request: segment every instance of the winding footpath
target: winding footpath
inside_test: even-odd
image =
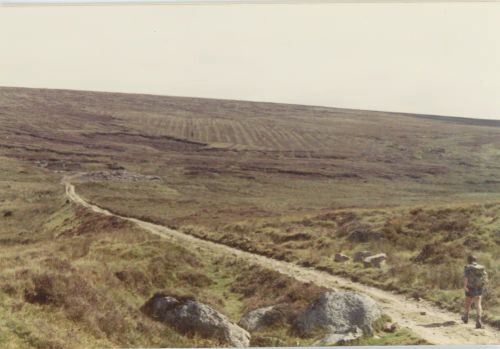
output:
[[[156,235],[182,245],[188,245],[211,254],[232,256],[263,267],[274,270],[303,282],[308,282],[331,289],[350,289],[367,295],[376,300],[383,311],[402,327],[408,328],[418,336],[433,344],[500,344],[500,332],[490,327],[478,330],[474,328],[474,320],[467,325],[462,324],[457,314],[441,309],[426,301],[418,301],[399,295],[355,282],[317,270],[243,251],[235,248],[194,237],[163,226],[147,222],[134,218],[121,216],[87,202],[76,193],[74,185],[70,183],[71,177],[65,177],[61,182],[65,185],[67,197],[72,201],[95,212],[109,216],[114,216],[134,223],[138,226]]]

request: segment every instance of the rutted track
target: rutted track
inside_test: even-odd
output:
[[[422,338],[433,344],[500,344],[500,332],[489,327],[479,330],[474,329],[472,324],[464,325],[459,322],[459,315],[438,308],[425,301],[418,301],[372,287],[353,282],[349,280],[310,268],[301,267],[292,263],[280,261],[263,256],[239,250],[235,248],[197,238],[163,226],[147,222],[134,218],[121,216],[87,202],[76,193],[74,185],[70,183],[70,176],[63,179],[67,197],[75,203],[101,214],[118,217],[132,222],[156,235],[181,244],[187,245],[220,255],[230,255],[292,277],[300,281],[312,283],[329,288],[348,288],[369,295],[377,301],[383,310],[387,314],[402,327],[406,327]]]

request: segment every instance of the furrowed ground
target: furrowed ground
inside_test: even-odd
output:
[[[46,320],[38,311],[49,308],[53,321],[65,329],[53,339],[62,342],[74,335],[73,321],[67,322],[67,311],[82,315],[70,307],[90,300],[66,300],[45,304],[25,302],[38,283],[54,276],[54,284],[88,283],[94,291],[88,291],[96,310],[86,321],[88,329],[73,341],[84,347],[87,340],[93,346],[140,345],[165,345],[166,335],[171,346],[192,345],[190,340],[157,330],[159,325],[126,310],[119,317],[129,329],[144,321],[147,334],[130,329],[130,338],[111,338],[98,324],[113,306],[136,308],[159,287],[153,280],[171,280],[167,273],[182,264],[187,274],[203,268],[218,287],[195,287],[196,282],[175,278],[176,283],[203,300],[235,299],[229,285],[241,266],[223,265],[221,275],[213,276],[214,256],[201,256],[178,247],[162,246],[152,237],[120,222],[102,222],[65,202],[59,181],[64,174],[91,173],[74,183],[81,196],[116,213],[170,226],[194,235],[278,259],[295,262],[380,287],[435,301],[445,307],[458,311],[462,299],[461,272],[466,254],[475,253],[490,272],[491,285],[485,299],[486,316],[490,323],[500,322],[500,122],[445,118],[278,104],[54,90],[0,88],[0,152],[3,175],[0,202],[0,228],[3,245],[2,263],[9,276],[4,277],[2,291],[14,319],[30,319],[25,323],[11,323],[2,337],[36,342],[28,335],[35,327],[45,329],[49,339],[53,326],[37,324]],[[360,263],[334,263],[333,254],[339,251],[350,256],[361,250],[388,253],[388,264],[383,269],[365,269]],[[244,300],[212,304],[234,318],[251,305]],[[151,267],[157,259],[166,264],[158,276]],[[120,176],[122,172],[153,177],[147,180]],[[142,277],[146,280],[121,282],[115,274],[125,277]],[[148,285],[144,290],[134,289],[135,283]],[[408,344],[413,341],[404,336],[399,342]],[[191,261],[171,257],[184,256]]]

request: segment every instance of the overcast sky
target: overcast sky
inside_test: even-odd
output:
[[[500,119],[500,3],[456,3],[392,4],[198,5],[0,7],[0,85],[109,91],[282,102],[352,108]]]

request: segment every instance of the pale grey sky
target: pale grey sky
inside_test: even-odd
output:
[[[500,119],[500,3],[470,3],[383,4],[200,5],[0,7],[0,86],[10,86],[60,88],[267,101],[340,107]]]

